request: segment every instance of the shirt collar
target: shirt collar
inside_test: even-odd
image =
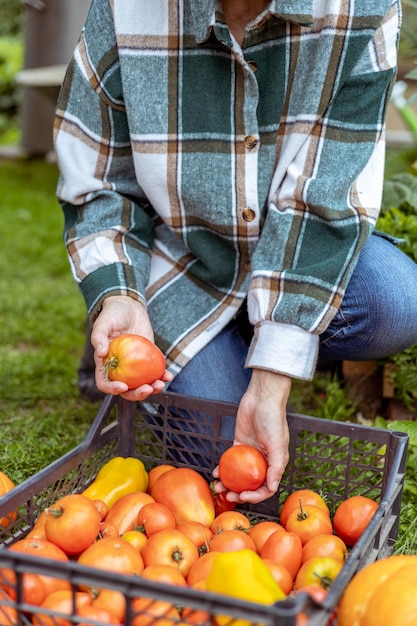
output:
[[[273,0],[269,8],[272,14],[284,20],[299,24],[303,26],[311,26],[313,22],[313,0]],[[216,0],[190,0],[191,13],[194,26],[194,33],[199,44],[209,36],[210,27],[214,25],[214,13]]]

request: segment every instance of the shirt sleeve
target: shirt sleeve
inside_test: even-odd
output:
[[[154,215],[142,189],[138,185],[134,171],[127,118],[124,104],[118,54],[110,3],[93,1],[85,26],[67,71],[58,102],[54,127],[54,140],[60,174],[57,197],[63,209],[65,219],[64,236],[73,275],[80,287],[90,313],[94,314],[104,298],[110,295],[127,295],[144,302],[145,287],[148,281],[154,229]]]
[[[249,318],[256,329],[247,360],[247,366],[268,369],[302,379],[311,379],[314,375],[319,345],[319,336],[328,326],[339,307],[361,249],[372,232],[379,213],[382,194],[385,148],[384,128],[386,111],[392,86],[395,79],[400,19],[398,3],[394,2],[385,17],[371,33],[367,44],[353,62],[347,53],[344,63],[340,58],[338,84],[330,103],[322,115],[314,120],[287,117],[278,164],[260,239],[251,263],[252,277],[248,295]]]

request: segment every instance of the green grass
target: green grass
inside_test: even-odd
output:
[[[27,161],[0,161],[0,209],[2,217],[0,236],[0,343],[2,350],[0,365],[0,427],[1,433],[0,466],[15,482],[19,482],[62,454],[83,438],[93,417],[98,407],[80,400],[76,383],[76,372],[84,339],[85,308],[82,299],[72,278],[62,239],[63,216],[55,197],[55,188],[58,174],[56,166],[39,160]]]

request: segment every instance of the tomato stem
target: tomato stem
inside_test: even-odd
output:
[[[59,506],[59,508],[47,508],[46,511],[47,515],[51,514],[54,518],[58,518],[62,516],[64,512],[64,510],[62,506]]]
[[[329,590],[333,582],[333,579],[328,576],[322,576],[314,572],[314,576],[315,576],[319,579],[321,587],[325,589],[325,590]]]
[[[181,551],[179,547],[176,547],[172,553],[172,558],[176,563],[180,563],[183,559],[184,558]]]
[[[303,509],[301,497],[299,500],[299,504],[300,510],[297,516],[298,521],[302,521],[308,519],[309,516],[307,512]]]
[[[101,369],[102,372],[107,380],[108,380],[109,376],[109,370],[113,370],[117,368],[119,363],[119,361],[118,357],[114,356],[112,357],[106,361]]]

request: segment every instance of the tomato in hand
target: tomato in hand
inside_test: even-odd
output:
[[[235,509],[237,502],[232,502],[227,499],[227,495],[228,491],[216,492],[215,489],[216,484],[220,482],[219,480],[213,480],[210,484],[210,486],[212,493],[215,512],[216,516],[226,511],[231,511]]]
[[[358,495],[347,498],[339,505],[335,513],[333,520],[333,525],[335,533],[344,541],[347,546],[353,547],[369,523],[378,508],[378,503],[367,497]]]
[[[164,355],[158,347],[148,339],[139,335],[129,334],[123,334],[116,337],[110,342],[108,354],[105,358],[102,370],[106,378],[114,381],[118,381],[126,383],[129,389],[135,389],[145,384],[152,384],[154,381],[162,379],[166,368],[166,364]]]
[[[255,491],[264,484],[268,466],[267,460],[260,450],[253,446],[242,444],[232,446],[223,452],[220,458],[218,467],[220,480],[225,487],[230,491],[237,493],[241,493],[244,491]]]

